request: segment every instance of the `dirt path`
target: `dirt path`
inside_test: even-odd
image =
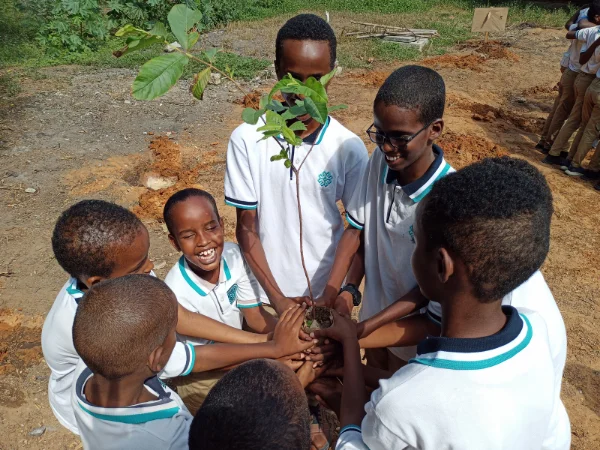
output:
[[[182,84],[158,102],[138,103],[128,95],[133,72],[126,70],[107,70],[94,72],[73,67],[43,69],[49,79],[25,86],[20,97],[0,110],[0,249],[0,441],[0,448],[79,448],[79,441],[59,426],[46,403],[47,372],[39,346],[40,326],[66,276],[54,260],[49,243],[52,227],[60,212],[75,201],[91,197],[116,201],[134,209],[142,216],[151,232],[151,255],[162,277],[178,257],[168,244],[162,224],[155,220],[169,191],[148,192],[139,181],[143,172],[179,168],[179,186],[198,184],[212,192],[219,202],[229,240],[233,238],[235,211],[223,204],[223,179],[227,137],[238,123],[242,106],[233,102],[240,97],[226,85],[211,87],[204,103],[193,101]],[[600,332],[597,325],[600,316],[598,203],[600,196],[588,183],[573,180],[539,163],[541,156],[532,149],[555,94],[552,89],[559,77],[558,62],[564,47],[562,31],[531,29],[508,33],[509,41],[486,48],[469,44],[452,54],[425,61],[443,74],[448,86],[447,130],[440,143],[455,168],[490,155],[512,154],[529,160],[544,172],[556,196],[551,251],[543,271],[565,318],[569,337],[569,352],[562,395],[571,416],[574,449],[600,449]],[[345,72],[332,84],[331,93],[335,103],[347,103],[349,108],[336,116],[367,142],[364,131],[372,122],[372,102],[378,86],[394,66],[375,66],[371,72]],[[29,436],[33,428],[46,427],[43,436]],[[35,188],[36,193],[25,193],[24,188]]]

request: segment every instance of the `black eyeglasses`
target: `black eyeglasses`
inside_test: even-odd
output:
[[[376,144],[381,148],[385,144],[386,140],[395,150],[406,147],[409,143],[423,131],[439,119],[436,119],[426,125],[418,131],[412,135],[406,135],[391,137],[383,133],[378,132],[373,128],[374,124],[371,125],[366,132],[372,142]]]

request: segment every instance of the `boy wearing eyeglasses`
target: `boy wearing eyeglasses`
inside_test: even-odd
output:
[[[365,172],[347,208],[346,218],[351,226],[346,229],[338,247],[334,264],[321,302],[347,315],[359,302],[357,288],[364,274],[366,278],[363,303],[358,328],[358,338],[364,338],[380,327],[417,311],[428,303],[419,290],[410,262],[415,245],[413,224],[418,203],[425,197],[437,180],[454,170],[444,159],[443,150],[433,143],[441,134],[444,126],[445,84],[440,75],[432,69],[411,65],[398,69],[391,74],[379,90],[374,102],[374,122],[367,132],[370,138],[379,147],[372,154]],[[386,349],[367,349],[368,364],[385,370],[395,370],[416,353],[416,347],[395,347]],[[416,321],[416,333],[420,340],[431,324],[423,314],[421,322]],[[358,251],[363,258],[353,258]],[[346,285],[339,289],[346,278]]]

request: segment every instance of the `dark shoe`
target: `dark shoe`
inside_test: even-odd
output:
[[[587,170],[583,178],[586,181],[596,181],[600,180],[600,171],[595,171]]]
[[[564,160],[564,165],[561,165],[560,168],[563,171],[565,171],[569,169],[571,165],[571,160],[569,160],[568,158]]]
[[[560,156],[556,156],[548,154],[542,161],[542,162],[546,164],[553,165],[562,166],[566,164],[566,156],[569,154],[565,152],[561,152]]]
[[[587,170],[581,167],[575,167],[571,166],[565,171],[565,175],[566,174],[573,177],[582,177],[587,174]]]
[[[540,150],[544,149],[546,145],[546,141],[542,139],[540,139],[540,141],[536,144],[535,148],[539,150]]]
[[[600,191],[600,183],[596,183],[598,184],[594,185],[594,189]]]

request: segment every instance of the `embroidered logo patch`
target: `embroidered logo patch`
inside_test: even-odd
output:
[[[323,171],[318,177],[318,182],[322,187],[326,187],[330,185],[333,179],[333,177],[331,173],[327,171]]]
[[[414,234],[413,225],[410,225],[409,230],[409,235],[412,243],[416,243],[414,236]]]
[[[237,284],[234,284],[227,292],[228,299],[231,305],[232,304],[233,304],[236,299],[237,296],[238,286]]]

